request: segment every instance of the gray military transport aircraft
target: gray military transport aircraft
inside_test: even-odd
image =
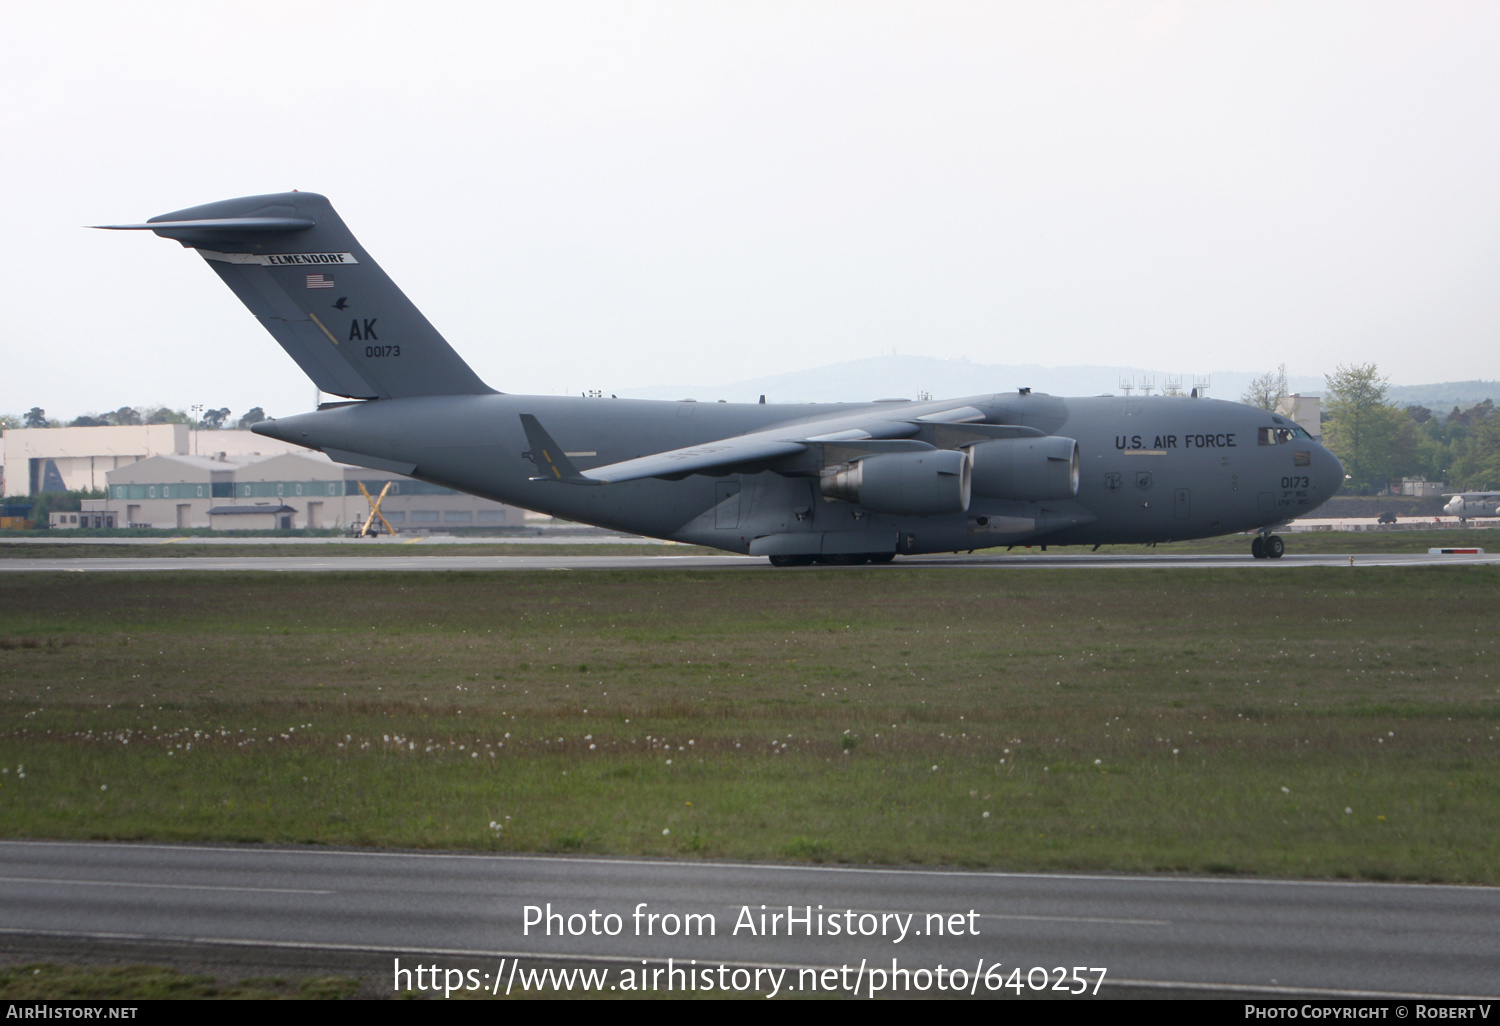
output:
[[[1253,555],[1277,559],[1285,547],[1273,529],[1325,502],[1344,480],[1340,462],[1290,419],[1237,403],[1175,396],[1062,398],[1020,390],[940,401],[889,400],[842,404],[706,403],[504,394],[486,385],[372,259],[321,194],[293,192],[214,202],[113,229],[148,230],[198,252],[322,391],[349,399],[253,426],[257,433],[320,450],[336,461],[397,473],[574,521],[769,558],[774,565],[888,563],[895,556],[1007,546],[1153,543],[1254,531]]]
[[[1491,517],[1500,516],[1500,492],[1469,492],[1465,493],[1448,493],[1443,496],[1451,500],[1442,507],[1445,513],[1458,517],[1462,520],[1478,517]]]

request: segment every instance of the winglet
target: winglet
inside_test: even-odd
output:
[[[558,481],[564,483],[584,485],[600,485],[602,482],[582,476],[562,449],[549,435],[533,414],[521,413],[520,418],[530,449],[529,456],[541,473],[528,479],[532,481]]]

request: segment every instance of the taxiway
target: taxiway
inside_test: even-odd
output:
[[[727,864],[709,862],[214,846],[0,841],[0,930],[12,948],[29,936],[39,940],[333,952],[428,963],[462,959],[485,970],[505,958],[528,964],[588,963],[620,968],[662,963],[786,967],[795,982],[799,970],[849,966],[965,969],[1106,968],[1105,990],[1286,996],[1369,997],[1480,997],[1500,995],[1500,889],[1450,886]],[[823,929],[780,923],[768,931],[760,914],[788,910]],[[591,911],[619,916],[616,935],[581,924]],[[665,933],[689,913],[700,916],[701,934]],[[830,935],[827,923],[854,923],[856,936]],[[898,939],[896,916],[909,917],[906,934]]]

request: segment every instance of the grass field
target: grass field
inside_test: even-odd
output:
[[[353,543],[236,545],[231,543],[206,544],[191,538],[169,538],[128,545],[79,543],[57,544],[0,542],[0,558],[54,559],[67,558],[214,557],[218,558],[284,556],[311,558],[378,556],[555,556],[584,555],[676,556],[719,553],[713,548],[672,544],[599,544],[475,542],[432,544]],[[1500,532],[1480,529],[1428,531],[1312,532],[1285,535],[1287,552],[1317,554],[1426,552],[1429,547],[1479,546],[1500,549]],[[1150,548],[1140,545],[1110,545],[1099,548],[1102,554],[1249,554],[1251,538],[1245,534],[1163,544]],[[1088,546],[1050,547],[1049,553],[1082,555],[1091,552]],[[980,551],[1000,558],[1008,554],[1004,547]],[[1036,553],[1040,548],[1017,547],[1010,554]]]
[[[199,1000],[336,999],[354,996],[360,981],[349,977],[307,977],[296,979],[272,977],[222,981],[211,975],[185,973],[170,967],[150,965],[101,966],[37,962],[0,966],[0,1000],[15,1001],[58,1000]]]
[[[18,837],[258,841],[1058,869],[1177,871],[1489,882],[1500,875],[1500,679],[1493,623],[1500,572],[1486,568],[1307,568],[1275,574],[1228,571],[955,572],[891,567],[876,574],[665,572],[348,575],[197,574],[147,575],[3,574],[0,587],[0,835]]]

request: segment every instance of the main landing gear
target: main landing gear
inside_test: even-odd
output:
[[[1285,543],[1279,535],[1258,535],[1253,539],[1251,548],[1252,556],[1258,559],[1264,558],[1277,559],[1281,558],[1285,550]]]
[[[817,555],[772,555],[768,557],[772,567],[783,567],[806,566],[815,564],[824,564],[844,566],[859,565],[865,563],[884,564],[892,562],[896,553],[884,552],[880,553],[860,553]]]

